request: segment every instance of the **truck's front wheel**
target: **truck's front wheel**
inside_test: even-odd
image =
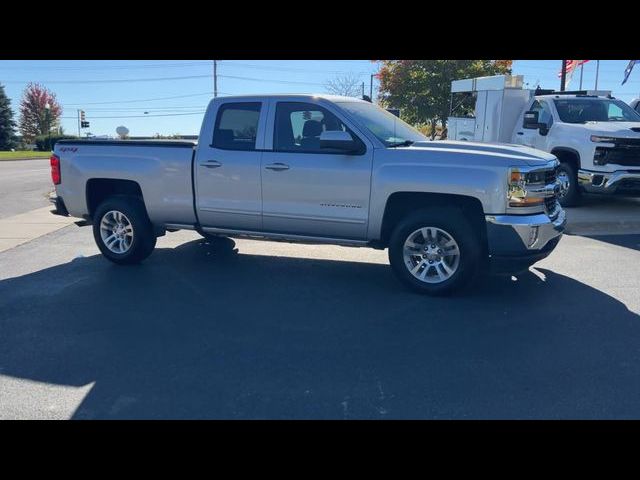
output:
[[[156,237],[142,201],[136,197],[121,196],[109,198],[99,205],[94,213],[93,232],[95,241],[103,255],[108,259],[117,264],[128,264],[139,263],[150,255],[155,247]]]
[[[560,185],[560,190],[558,198],[562,207],[571,207],[577,205],[579,201],[580,193],[578,186],[577,171],[570,163],[562,162],[558,168],[557,175],[557,179]]]
[[[465,285],[475,277],[480,263],[480,244],[469,223],[459,210],[449,209],[427,209],[408,216],[397,225],[391,236],[389,244],[389,259],[395,274],[407,286],[419,292],[434,295],[448,294]]]

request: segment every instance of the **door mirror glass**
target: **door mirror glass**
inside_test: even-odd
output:
[[[337,131],[325,131],[320,134],[319,140],[321,149],[335,149],[342,150],[346,152],[350,152],[358,150],[358,145],[354,140],[352,136],[349,132],[336,130]]]
[[[537,129],[540,127],[539,120],[539,111],[526,111],[524,115],[523,124],[523,128],[528,129]]]

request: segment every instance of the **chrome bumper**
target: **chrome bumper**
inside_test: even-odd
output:
[[[515,257],[520,256],[527,256],[546,251],[545,247],[552,245],[548,252],[549,254],[557,242],[551,242],[562,235],[566,226],[566,212],[559,207],[554,218],[545,213],[530,215],[486,215],[488,248],[490,255]]]
[[[606,173],[604,172],[595,172],[584,170],[579,170],[578,175],[578,184],[586,191],[592,193],[602,193],[613,194],[622,189],[626,191],[637,190],[640,194],[640,171],[618,171]]]

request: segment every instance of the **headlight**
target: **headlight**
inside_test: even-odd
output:
[[[509,207],[529,207],[542,206],[544,203],[544,199],[537,197],[528,197],[527,184],[544,182],[543,176],[541,181],[537,178],[538,172],[527,172],[517,168],[512,168],[509,172],[508,199],[508,203]]]
[[[615,143],[616,138],[610,137],[600,136],[596,135],[592,135],[590,138],[592,142],[603,143]]]

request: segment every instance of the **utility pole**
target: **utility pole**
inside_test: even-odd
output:
[[[365,94],[365,82],[362,82],[362,97],[364,100]]]
[[[560,91],[565,91],[566,81],[566,60],[562,60],[561,76],[561,80]]]
[[[599,70],[600,61],[598,60],[596,60],[596,69],[595,86],[595,90],[599,89],[598,88],[598,84]]]
[[[372,103],[373,101],[373,79],[375,75],[376,74],[371,74],[370,79],[370,97]]]
[[[217,88],[217,60],[213,60],[213,76],[214,94],[214,98],[216,98],[218,93]]]

